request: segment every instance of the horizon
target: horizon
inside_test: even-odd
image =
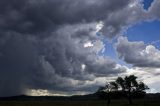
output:
[[[8,98],[13,97],[18,97],[22,96],[33,97],[69,97],[80,96],[84,96],[93,95],[96,93],[88,93],[90,94],[86,94],[78,95],[79,94],[75,95],[62,95],[64,94],[60,95],[59,94],[55,95],[57,94],[50,95],[52,94],[48,95],[43,95],[45,94],[41,95],[29,95],[23,94],[11,96],[4,96],[5,99],[6,98],[10,97]],[[156,94],[160,94],[160,92],[154,93],[150,93],[146,92],[146,95],[150,94],[149,95],[151,94],[156,95]],[[4,98],[3,97],[0,97],[0,98]]]

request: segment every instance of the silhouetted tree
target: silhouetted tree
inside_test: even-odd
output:
[[[138,82],[137,79],[137,77],[133,75],[129,75],[131,76],[127,76],[123,78],[122,77],[118,77],[116,80],[117,81],[113,81],[109,83],[104,87],[100,87],[98,91],[97,91],[101,97],[102,99],[102,97],[108,100],[107,102],[107,106],[110,104],[111,100],[111,94],[114,95],[112,94],[116,95],[120,95],[120,96],[122,95],[126,97],[127,97],[127,98],[129,102],[129,104],[132,104],[132,98],[135,97],[142,97],[146,94],[145,90],[148,89],[149,89],[147,85],[146,85],[142,82]]]
[[[109,105],[111,102],[111,93],[115,91],[118,91],[118,87],[117,83],[113,81],[114,82],[111,82],[107,83],[105,87],[100,87],[97,92],[97,93],[101,98],[106,99],[107,99],[107,106],[109,106]]]
[[[118,84],[115,82],[110,82],[109,84],[111,92],[112,91],[118,91]]]
[[[119,86],[120,90],[121,88],[122,90],[125,94],[129,101],[129,104],[132,104],[132,96],[136,95],[140,94],[138,95],[143,94],[145,94],[145,90],[148,89],[149,89],[147,85],[146,86],[143,82],[139,82],[138,84],[137,79],[137,77],[133,75],[129,75],[131,76],[126,76],[125,78],[119,77],[117,78],[116,82]]]
[[[118,77],[116,80],[116,82],[119,88],[120,87],[122,90],[123,91],[125,91],[124,80],[122,77]]]
[[[108,95],[106,91],[104,90],[107,88],[103,87],[99,87],[99,88],[96,93],[98,96],[100,98],[105,100],[109,98],[107,98]]]
[[[146,86],[143,82],[139,82],[137,89],[137,91],[146,91],[144,90],[149,89],[147,85]]]
[[[135,88],[139,85],[138,84],[136,80],[138,78],[133,75],[129,75],[131,76],[126,76],[124,79],[124,83],[126,94],[127,92],[127,97],[129,101],[129,104],[132,104],[132,92],[134,89]]]

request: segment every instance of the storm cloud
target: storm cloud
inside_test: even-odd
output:
[[[56,91],[83,91],[85,87],[85,81],[93,81],[96,77],[109,76],[120,73],[125,71],[125,68],[119,66],[110,58],[98,55],[98,53],[104,49],[104,45],[100,38],[96,34],[96,25],[99,20],[104,20],[108,13],[118,10],[122,7],[126,6],[129,3],[124,1],[119,2],[114,0],[112,2],[104,0],[100,2],[94,1],[76,0],[78,1],[68,0],[60,0],[62,1],[54,0],[42,0],[38,1],[34,0],[25,1],[19,0],[15,0],[11,1],[7,0],[5,1],[1,1],[0,12],[0,76],[0,81],[1,85],[0,96],[8,96],[21,94],[25,93],[29,89],[46,89]],[[84,47],[84,43],[92,42],[93,47]],[[118,7],[113,5],[118,4]],[[75,89],[77,85],[79,88]]]
[[[0,86],[0,96],[7,96],[25,94],[28,89],[45,89],[56,92],[87,92],[94,91],[100,84],[96,82],[97,78],[110,77],[126,72],[126,68],[120,65],[110,58],[101,54],[105,49],[105,45],[103,42],[104,37],[110,39],[120,35],[131,25],[140,21],[145,18],[150,19],[149,14],[153,13],[159,9],[151,7],[148,12],[144,11],[141,3],[136,0],[98,0],[28,0],[1,0],[0,3]],[[104,27],[97,33],[96,25],[101,21]],[[89,43],[91,46],[84,46]],[[153,5],[157,5],[155,2]]]

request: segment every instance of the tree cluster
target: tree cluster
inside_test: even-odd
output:
[[[137,79],[137,77],[133,75],[129,75],[131,76],[127,76],[123,78],[122,77],[118,77],[115,81],[110,82],[106,85],[104,87],[100,87],[97,92],[97,94],[100,98],[105,99],[109,100],[108,101],[108,105],[110,103],[110,99],[113,98],[120,98],[124,97],[128,99],[130,105],[131,103],[132,105],[132,99],[135,98],[141,98],[145,96],[147,88],[148,89],[149,89],[147,85],[142,82],[138,82]]]

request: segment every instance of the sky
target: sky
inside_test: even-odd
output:
[[[150,90],[146,91],[154,93],[160,92],[160,32],[159,28],[160,26],[160,0],[11,0],[1,0],[0,3],[0,97],[19,95],[23,94],[28,95],[34,95],[38,96],[45,95],[81,95],[95,92],[100,86],[104,86],[107,82],[115,80],[119,76],[134,75],[138,76],[138,81],[142,81],[148,85]]]

